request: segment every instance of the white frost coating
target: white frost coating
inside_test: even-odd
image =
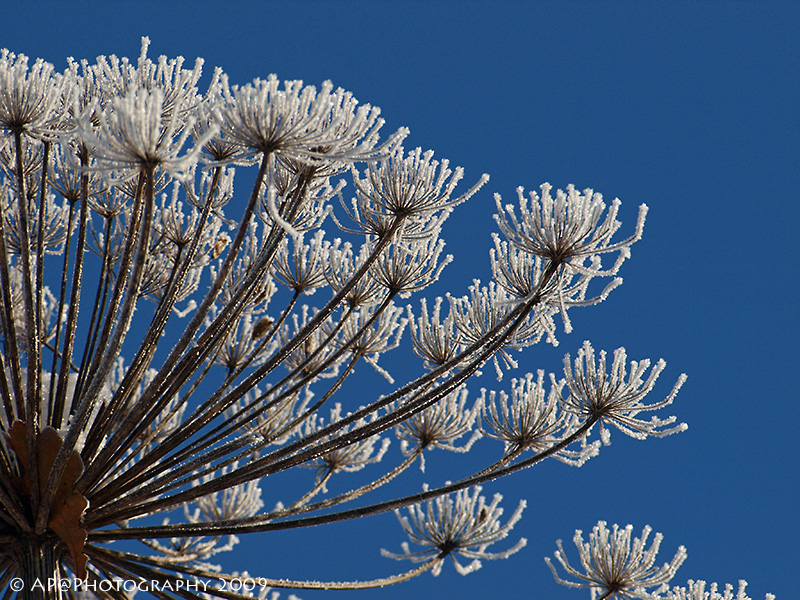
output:
[[[666,365],[665,361],[659,360],[645,380],[645,375],[650,366],[650,359],[630,362],[630,373],[626,373],[627,357],[624,347],[615,351],[611,371],[607,372],[606,351],[599,352],[599,361],[595,361],[595,353],[590,343],[585,341],[574,362],[574,370],[568,353],[565,357],[564,364],[568,393],[561,398],[565,410],[582,417],[595,417],[600,423],[601,431],[610,422],[622,432],[637,439],[643,439],[649,436],[661,437],[686,430],[688,426],[684,422],[665,429],[676,421],[676,417],[659,418],[654,416],[647,422],[638,418],[639,413],[653,411],[671,404],[686,379],[686,374],[681,374],[667,398],[651,404],[643,404],[642,400],[654,388],[656,381]],[[603,431],[603,443],[608,443],[608,433]]]
[[[652,529],[649,525],[644,527],[641,538],[632,538],[633,526],[628,525],[621,529],[615,523],[610,531],[604,521],[600,521],[593,529],[588,543],[584,541],[581,530],[576,530],[574,540],[580,559],[580,567],[573,567],[567,559],[561,540],[557,540],[558,549],[555,553],[555,557],[561,565],[575,580],[562,580],[549,558],[544,558],[558,583],[571,587],[590,588],[592,600],[604,595],[617,593],[621,597],[646,599],[650,597],[647,589],[669,582],[686,558],[686,549],[681,545],[671,561],[660,567],[654,566],[663,535],[656,533],[650,548],[644,549]]]
[[[491,503],[487,504],[484,497],[479,495],[482,488],[476,485],[472,490],[466,489],[456,492],[454,501],[452,494],[429,500],[424,510],[420,503],[409,507],[409,517],[403,516],[399,510],[395,510],[396,516],[412,542],[424,547],[422,551],[411,552],[407,542],[402,543],[403,554],[397,554],[381,549],[382,555],[399,560],[408,559],[414,562],[425,562],[437,556],[440,560],[432,569],[434,577],[440,573],[444,560],[449,554],[459,574],[466,575],[480,568],[482,559],[491,560],[508,558],[526,545],[527,541],[524,537],[506,551],[496,553],[486,552],[489,546],[506,538],[519,520],[527,503],[522,499],[517,508],[505,525],[501,525],[499,520],[504,511],[499,505],[503,495],[495,494]],[[457,559],[455,553],[472,561],[464,567]]]
[[[707,585],[705,581],[699,580],[697,581],[689,580],[687,587],[681,587],[677,586],[663,594],[653,595],[652,600],[751,600],[745,590],[748,583],[744,580],[740,580],[737,593],[734,595],[733,585],[729,584],[725,584],[723,589],[720,591],[718,584],[714,582]],[[764,600],[776,600],[773,594],[767,593]]]
[[[158,88],[150,90],[133,88],[124,96],[115,98],[102,110],[96,105],[91,105],[78,117],[77,132],[85,145],[95,148],[95,166],[80,167],[86,170],[106,173],[110,170],[120,170],[122,174],[120,178],[111,177],[110,182],[125,181],[137,176],[141,166],[159,166],[179,180],[185,180],[189,171],[197,162],[203,145],[218,133],[218,128],[211,127],[201,139],[195,141],[195,145],[184,155],[179,155],[191,133],[195,117],[189,116],[183,121],[180,104],[170,111],[166,110],[164,92]],[[93,120],[99,114],[100,121],[99,128],[94,127]]]

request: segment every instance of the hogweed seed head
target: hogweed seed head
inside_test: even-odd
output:
[[[551,375],[551,385],[549,394],[545,393],[544,378],[544,371],[539,370],[535,379],[530,372],[522,379],[513,379],[511,383],[511,392],[510,396],[504,392],[489,392],[483,408],[485,426],[482,430],[485,435],[503,441],[505,445],[505,456],[513,456],[528,449],[535,453],[544,451],[559,442],[571,433],[579,424],[580,420],[575,415],[560,409],[561,391],[564,386],[564,380],[558,382]],[[580,450],[562,449],[553,455],[558,460],[574,466],[580,466],[599,452],[599,441],[583,445]]]
[[[652,529],[647,525],[643,530],[641,538],[632,537],[633,528],[631,524],[621,529],[615,523],[610,531],[604,521],[599,521],[590,535],[589,542],[584,542],[581,530],[576,530],[574,541],[579,553],[580,567],[573,567],[567,559],[561,540],[557,541],[558,550],[554,557],[574,580],[561,579],[549,558],[545,559],[557,582],[570,587],[590,588],[593,600],[598,597],[623,599],[638,598],[645,599],[649,597],[647,589],[662,585],[670,581],[686,557],[686,549],[681,545],[671,561],[660,567],[654,566],[663,536],[657,532],[650,547],[644,549]]]
[[[610,433],[604,426],[610,423],[626,434],[637,439],[643,439],[649,436],[661,437],[686,430],[688,426],[684,422],[669,428],[677,419],[673,416],[662,418],[653,416],[648,422],[638,418],[639,413],[657,410],[671,404],[686,379],[685,373],[680,376],[669,395],[663,400],[650,404],[645,404],[641,401],[654,388],[656,381],[666,365],[665,361],[659,360],[645,379],[650,363],[648,359],[630,362],[630,373],[627,373],[627,356],[624,348],[616,349],[609,373],[607,369],[605,350],[599,353],[599,360],[595,361],[595,352],[587,340],[579,351],[573,367],[569,354],[565,356],[564,362],[567,390],[561,399],[565,410],[584,418],[593,418],[600,422],[602,440],[608,444]]]
[[[69,74],[61,75],[54,74],[54,66],[38,58],[29,68],[27,55],[15,55],[4,48],[0,53],[0,129],[15,133],[26,133],[35,135],[52,132],[58,128],[57,120],[62,116],[57,111],[70,101],[62,96],[65,89],[71,90],[72,79]]]
[[[438,448],[460,453],[467,453],[481,436],[481,431],[474,427],[482,407],[481,400],[474,402],[471,408],[467,407],[468,392],[465,387],[451,392],[436,403],[417,413],[396,427],[396,436],[402,440],[401,449],[407,457],[419,451],[421,460],[420,467],[424,472],[424,455],[421,450]],[[469,438],[458,447],[455,442],[467,434],[471,434]]]
[[[201,148],[217,131],[213,128],[206,132],[205,138],[199,139],[194,147],[184,155],[179,155],[191,133],[194,120],[183,121],[177,108],[165,114],[165,95],[161,89],[134,88],[124,96],[113,99],[99,117],[99,128],[94,127],[95,110],[85,110],[78,120],[78,133],[83,143],[94,150],[92,154],[97,164],[89,170],[121,170],[124,174],[122,180],[133,178],[143,167],[160,167],[178,179],[186,179],[190,169],[198,161]]]
[[[634,235],[622,242],[612,243],[611,239],[621,224],[616,218],[620,204],[620,200],[615,200],[601,223],[601,219],[606,207],[601,195],[588,188],[581,193],[572,185],[568,185],[566,191],[557,190],[555,199],[550,194],[552,186],[547,183],[541,185],[542,197],[530,191],[530,207],[523,188],[517,188],[520,214],[518,219],[513,205],[502,205],[502,199],[499,194],[494,195],[498,210],[495,219],[509,243],[520,249],[556,263],[563,263],[572,259],[619,250],[640,239],[647,210],[646,205],[642,205]]]
[[[737,593],[734,596],[734,590],[732,584],[725,584],[721,592],[717,583],[712,583],[707,585],[705,581],[699,580],[697,581],[689,580],[687,587],[677,586],[670,590],[660,593],[654,594],[647,600],[751,600],[746,593],[747,582],[740,579]],[[767,593],[764,600],[776,600],[773,594]]]
[[[382,555],[399,560],[408,559],[414,562],[424,562],[434,558],[437,562],[432,571],[433,575],[439,575],[445,557],[450,556],[458,572],[464,576],[481,568],[481,560],[491,560],[508,558],[526,545],[527,540],[523,537],[512,547],[502,552],[487,552],[489,546],[506,538],[520,518],[527,502],[522,500],[508,521],[502,526],[500,520],[504,510],[499,506],[502,499],[501,494],[495,494],[491,503],[487,504],[485,498],[479,495],[482,488],[477,486],[472,489],[461,490],[455,494],[455,501],[451,495],[442,496],[428,502],[425,509],[419,504],[409,507],[409,517],[403,516],[398,509],[395,512],[401,525],[413,543],[423,546],[423,550],[411,552],[407,542],[402,543],[403,554],[396,554],[382,549]],[[457,559],[455,554],[472,561],[464,567]]]

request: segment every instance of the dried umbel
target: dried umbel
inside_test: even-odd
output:
[[[721,591],[717,583],[708,584],[701,580],[697,581],[689,580],[686,587],[678,586],[657,596],[652,596],[666,600],[751,600],[746,593],[747,581],[740,580],[736,594],[734,594],[734,587],[730,584],[725,584]],[[775,595],[767,593],[764,600],[775,600]]]
[[[577,580],[561,580],[549,559],[545,559],[558,582],[573,587],[589,587],[593,598],[648,598],[648,588],[658,587],[670,581],[686,557],[686,549],[681,546],[672,560],[660,567],[654,565],[663,536],[657,532],[649,548],[645,548],[652,529],[647,525],[640,538],[632,536],[633,528],[630,524],[623,528],[615,524],[609,530],[605,521],[600,521],[593,529],[588,543],[584,542],[581,530],[576,530],[574,541],[579,553],[580,567],[573,567],[568,561],[560,540],[556,543],[559,549],[554,556],[565,570]]]
[[[689,580],[687,587],[677,586],[670,589],[668,584],[687,557],[686,549],[681,545],[672,559],[660,566],[655,563],[663,536],[657,532],[650,546],[646,548],[652,529],[646,525],[640,538],[632,536],[634,526],[628,525],[622,528],[615,524],[609,529],[605,521],[599,521],[590,534],[588,543],[584,541],[581,529],[576,531],[573,539],[579,553],[580,565],[573,566],[568,559],[560,540],[556,541],[558,548],[554,557],[571,578],[563,580],[549,558],[544,558],[558,583],[572,588],[589,588],[592,600],[622,599],[659,600],[752,600],[744,593],[747,583],[741,579],[737,593],[734,597],[732,585],[726,584],[721,592],[716,582],[707,586],[706,582]],[[775,595],[767,593],[764,600],[775,600]]]
[[[662,365],[643,381],[644,361],[625,373],[623,352],[606,376],[603,353],[598,367],[589,345],[544,392],[544,374],[515,376],[508,391],[471,393],[466,385],[491,360],[499,377],[518,364],[511,353],[555,338],[562,322],[569,331],[568,310],[602,301],[620,282],[616,275],[642,231],[644,208],[631,238],[616,242],[618,200],[607,209],[597,193],[543,189],[542,197],[519,194],[519,210],[498,204],[499,235],[490,258],[494,279],[460,293],[416,302],[452,261],[440,239],[446,219],[489,181],[484,174],[470,187],[458,189],[464,172],[422,149],[403,149],[404,128],[381,139],[379,111],[326,81],[318,87],[271,77],[235,87],[219,69],[201,90],[202,60],[185,69],[183,58],[150,60],[145,39],[138,60],[102,56],[94,63],[69,61],[66,71],[4,51],[0,56],[0,397],[0,591],[16,576],[26,582],[75,576],[95,584],[113,578],[174,584],[194,578],[226,580],[210,561],[244,535],[322,524],[412,507],[400,524],[422,550],[395,555],[423,563],[406,572],[365,582],[288,581],[273,573],[258,573],[266,587],[362,589],[402,581],[430,569],[438,573],[448,555],[472,561],[459,572],[473,571],[482,559],[505,558],[522,547],[490,552],[520,518],[523,504],[503,524],[498,499],[486,502],[476,486],[552,457],[578,466],[599,451],[595,432],[610,423],[637,437],[668,433],[671,417],[645,423],[636,416],[672,402],[643,403]],[[468,454],[474,446],[494,443],[497,459],[455,482],[428,470],[440,483],[408,496],[370,502],[370,494],[434,451]],[[375,370],[386,387],[371,383],[352,394],[352,374]],[[254,170],[251,188],[243,195],[233,182],[243,168]],[[274,484],[287,470],[308,487],[301,491]],[[404,372],[399,374],[385,354],[406,353]],[[208,596],[239,597],[210,587]],[[27,597],[46,596],[27,585]],[[184,586],[181,597],[201,597]],[[594,278],[611,278],[596,290]]]
[[[428,501],[425,510],[419,503],[409,508],[409,517],[402,516],[399,510],[395,512],[403,528],[415,544],[421,545],[424,549],[417,552],[411,552],[407,542],[402,543],[403,554],[396,554],[383,550],[383,555],[398,559],[409,559],[415,562],[427,562],[435,576],[440,573],[444,558],[450,556],[459,573],[466,575],[480,568],[482,559],[497,559],[506,558],[517,552],[526,545],[527,541],[524,537],[506,551],[495,553],[486,551],[489,546],[504,539],[520,518],[526,505],[525,501],[521,501],[517,509],[503,526],[499,521],[504,511],[499,505],[503,497],[498,493],[488,505],[484,497],[479,495],[481,487],[477,486],[472,490],[462,490],[456,493],[455,501],[450,494]],[[456,554],[473,561],[464,567],[456,558]]]

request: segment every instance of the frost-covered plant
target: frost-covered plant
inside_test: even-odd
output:
[[[655,563],[663,536],[660,532],[656,534],[649,548],[645,548],[652,529],[649,525],[644,527],[641,538],[632,537],[633,525],[628,525],[621,529],[616,523],[609,529],[605,521],[599,521],[590,535],[588,543],[584,541],[581,529],[576,531],[573,540],[578,549],[580,566],[573,566],[568,560],[561,541],[557,540],[556,560],[572,579],[562,579],[549,558],[544,558],[557,582],[569,587],[590,589],[592,600],[618,599],[665,600],[751,600],[745,593],[746,581],[740,580],[737,596],[733,596],[733,587],[728,583],[720,593],[715,582],[706,587],[706,582],[689,580],[687,587],[676,586],[670,590],[668,584],[687,557],[686,549],[681,545],[672,559],[660,566]],[[768,593],[765,600],[775,600],[775,596]]]
[[[258,577],[267,587],[363,589],[401,581],[429,569],[438,573],[446,556],[469,558],[468,572],[484,559],[505,558],[522,546],[492,553],[487,548],[508,535],[525,503],[502,525],[498,497],[487,504],[478,485],[553,457],[578,466],[597,453],[608,422],[636,438],[673,433],[674,416],[642,421],[638,415],[670,404],[679,385],[662,401],[643,403],[664,366],[660,361],[645,380],[646,360],[626,366],[625,351],[617,350],[610,374],[587,343],[545,393],[544,374],[514,376],[509,392],[483,391],[467,404],[469,380],[491,362],[499,376],[518,365],[509,353],[545,340],[555,345],[557,328],[570,329],[568,311],[602,301],[621,281],[616,275],[642,233],[646,208],[642,207],[632,236],[617,242],[619,200],[607,207],[599,193],[542,186],[542,195],[518,193],[518,208],[497,201],[500,231],[490,255],[493,281],[474,281],[467,293],[405,303],[439,280],[452,257],[443,253],[442,227],[451,212],[480,191],[489,176],[458,190],[465,173],[427,150],[402,148],[405,128],[382,138],[380,111],[327,82],[318,87],[270,76],[237,87],[218,69],[201,91],[202,60],[185,69],[183,58],[150,60],[145,39],[138,60],[101,56],[94,62],[69,60],[65,72],[4,50],[0,56],[0,467],[0,588],[7,597],[12,577],[25,581],[26,598],[75,595],[56,584],[72,575],[94,584],[116,578],[174,584],[192,578],[233,579],[208,561],[247,534],[324,524],[410,507],[400,524],[422,549],[393,556],[423,563],[410,571],[366,582],[314,582]],[[497,460],[471,466],[471,474],[449,484],[447,473],[420,493],[372,501],[370,494],[437,449],[460,453],[495,440]],[[354,388],[352,375],[367,364],[383,383]],[[244,196],[233,185],[243,168],[252,170],[252,186]],[[288,470],[305,489],[270,485]],[[388,355],[405,352],[408,359],[401,377]],[[35,579],[57,581],[48,592],[30,586]],[[391,430],[402,440],[400,452],[389,452]],[[241,596],[210,587],[205,593],[228,598]],[[201,597],[183,588],[182,597]]]
[[[650,597],[654,600],[658,598],[665,600],[751,600],[746,593],[747,582],[740,579],[737,593],[734,595],[733,584],[725,584],[721,592],[717,583],[712,583],[707,585],[705,581],[699,580],[697,581],[689,580],[686,587],[677,586],[661,595],[654,595]],[[764,600],[775,600],[775,595],[767,593]]]
[[[609,530],[605,521],[600,521],[593,529],[588,543],[584,541],[581,530],[576,530],[574,540],[579,552],[580,567],[573,567],[567,559],[561,540],[557,541],[558,550],[555,557],[568,574],[578,580],[574,581],[560,579],[549,558],[545,559],[558,582],[571,587],[585,587],[591,589],[592,599],[616,597],[621,598],[647,598],[647,589],[660,586],[670,581],[686,557],[686,549],[681,545],[671,561],[659,567],[655,563],[663,536],[657,532],[649,548],[645,548],[652,529],[646,525],[640,538],[632,537],[633,525],[622,528],[615,524]]]
[[[427,502],[426,510],[418,503],[409,508],[409,517],[402,516],[400,511],[395,511],[401,525],[414,543],[424,547],[421,551],[411,552],[407,541],[402,544],[403,554],[396,554],[382,549],[383,555],[397,559],[409,559],[414,562],[423,562],[436,575],[440,574],[444,558],[450,556],[458,572],[464,576],[482,567],[480,559],[492,559],[505,558],[517,552],[526,545],[527,540],[522,538],[510,548],[502,552],[492,553],[486,551],[489,546],[505,538],[521,516],[526,504],[524,500],[519,503],[518,507],[506,523],[502,526],[499,521],[504,509],[498,507],[503,497],[496,493],[491,504],[486,504],[485,498],[479,495],[482,488],[477,485],[470,494],[468,490],[459,490],[454,501],[451,495],[440,496]],[[464,566],[456,560],[455,553],[472,560],[469,565]]]

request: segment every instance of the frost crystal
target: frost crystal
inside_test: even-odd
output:
[[[520,518],[527,503],[523,500],[504,526],[498,521],[504,512],[499,505],[503,497],[497,493],[490,504],[486,504],[484,496],[479,496],[482,487],[477,486],[471,490],[462,490],[456,493],[454,501],[451,494],[428,501],[426,510],[419,504],[409,507],[409,517],[402,516],[399,510],[395,512],[401,525],[413,542],[426,548],[417,552],[411,552],[407,542],[402,543],[403,554],[396,554],[382,549],[382,555],[400,560],[407,559],[417,562],[435,561],[432,574],[439,575],[445,557],[450,556],[458,572],[465,576],[481,567],[481,559],[491,560],[508,558],[527,544],[525,537],[508,550],[497,553],[486,552],[489,546],[506,538]],[[456,560],[455,553],[473,561],[465,566]]]
[[[565,410],[579,416],[596,418],[600,423],[603,439],[607,443],[610,435],[604,426],[611,422],[621,431],[634,438],[641,439],[650,436],[661,437],[686,430],[687,425],[682,423],[670,428],[664,428],[676,422],[676,417],[671,416],[664,419],[653,416],[648,422],[637,418],[638,413],[656,410],[671,404],[686,379],[686,375],[681,375],[668,396],[664,400],[646,405],[641,401],[655,386],[656,381],[666,365],[665,361],[659,360],[644,380],[651,363],[648,359],[630,362],[630,373],[626,373],[627,357],[624,347],[615,351],[611,371],[607,373],[606,352],[601,350],[597,363],[592,345],[586,341],[574,362],[574,371],[568,354],[564,360],[567,390],[562,399]]]
[[[561,541],[557,541],[558,550],[555,557],[568,574],[578,579],[574,581],[561,579],[549,558],[544,558],[558,583],[571,587],[590,588],[593,600],[597,598],[649,598],[647,589],[667,583],[674,575],[686,557],[686,549],[681,545],[671,561],[660,567],[654,566],[663,535],[657,532],[650,548],[644,549],[652,529],[648,526],[644,527],[641,538],[632,537],[633,528],[630,524],[621,530],[615,523],[610,531],[604,521],[600,521],[593,529],[588,543],[584,542],[581,530],[576,530],[574,541],[579,553],[581,567],[573,567],[567,559]]]

